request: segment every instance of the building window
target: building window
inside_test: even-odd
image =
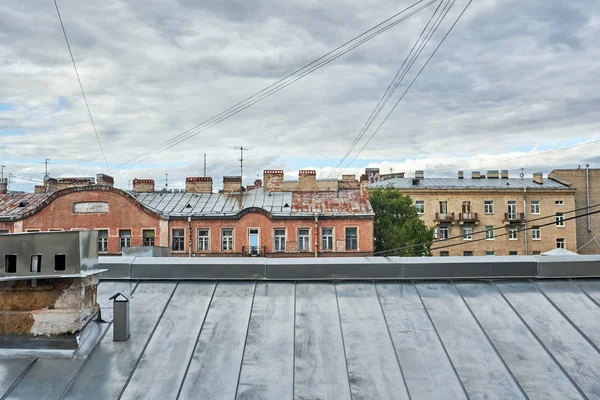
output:
[[[484,255],[489,256],[494,256],[495,254],[495,252],[493,251],[486,251],[486,254]]]
[[[173,229],[172,232],[172,250],[175,251],[184,251],[185,247],[184,245],[185,235],[185,230],[183,229]]]
[[[447,201],[440,201],[439,204],[439,212],[441,215],[445,215],[447,212]]]
[[[30,233],[35,232],[40,232],[40,229],[27,229],[26,232]]]
[[[565,248],[565,239],[563,238],[557,238],[556,241],[556,248],[566,249]]]
[[[446,226],[441,226],[439,229],[439,240],[444,240],[448,239],[449,235],[449,228]]]
[[[445,257],[449,256],[449,252],[447,251],[440,251],[440,256]]]
[[[346,236],[345,234],[346,245],[346,249],[347,251],[352,250],[357,250],[358,248],[358,243],[357,228],[345,228]]]
[[[491,200],[485,200],[484,203],[484,213],[487,214],[494,214],[494,202]]]
[[[517,218],[517,214],[516,201],[508,201],[507,214],[507,219],[510,220],[514,220]]]
[[[473,252],[471,251],[464,251],[463,254],[463,256],[473,256]]]
[[[540,214],[540,201],[538,200],[534,200],[536,201],[531,201],[531,213],[534,214]]]
[[[300,228],[302,229],[298,229],[298,251],[310,251],[310,230],[306,228]]]
[[[518,255],[518,252],[516,251],[509,251],[509,256],[514,256]]]
[[[492,226],[485,226],[485,230],[486,240],[494,240],[494,227]]]
[[[564,201],[562,200],[555,200],[555,206],[562,206],[564,205]]]
[[[199,228],[201,229],[197,229],[197,250],[200,251],[209,251],[210,249],[210,233],[209,229],[205,228]]]
[[[222,247],[222,251],[232,251],[233,249],[233,229],[229,228],[225,229],[222,229],[221,231]]]
[[[108,230],[99,230],[98,233],[98,252],[107,252],[108,250]]]
[[[556,219],[556,226],[560,227],[564,227],[565,225],[564,217],[563,213],[556,213],[555,217]]]
[[[472,240],[472,234],[473,230],[472,226],[463,226],[462,232],[463,238],[463,240]]]
[[[518,238],[518,232],[517,227],[511,227],[513,226],[509,227],[509,240],[517,240]]]
[[[540,227],[536,226],[533,226],[531,230],[532,240],[541,240],[541,232]]]
[[[424,214],[424,201],[416,201],[415,207],[417,212],[417,214]]]
[[[274,229],[274,251],[277,252],[281,252],[285,251],[286,235],[286,230],[284,229]]]
[[[333,228],[323,228],[322,231],[322,250],[324,251],[328,251],[333,250]]]
[[[144,230],[142,231],[143,241],[143,246],[149,247],[154,246],[155,242],[155,231],[153,230]]]
[[[533,251],[533,253],[531,254],[536,255],[541,255],[541,252],[539,251]]]
[[[4,234],[8,234],[10,233],[9,230],[0,230],[0,235]]]
[[[129,230],[121,230],[120,232],[119,230],[120,246],[120,251],[125,247],[130,247],[131,245],[131,231]]]

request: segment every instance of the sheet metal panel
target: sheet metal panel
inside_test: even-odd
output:
[[[432,278],[443,279],[448,279],[478,277],[537,277],[537,261],[535,257],[515,257],[505,256],[489,257],[481,256],[479,257],[446,257],[442,258],[434,257],[403,257],[400,259],[403,267],[403,277],[406,279],[428,279]]]
[[[580,288],[592,299],[600,306],[600,279],[573,279],[572,282]]]
[[[351,397],[344,347],[339,321],[339,316],[334,285],[329,283],[298,283],[296,287],[295,371],[294,394],[294,399],[350,399]]]
[[[250,280],[263,279],[265,276],[265,258],[239,258],[235,259],[219,258],[208,258],[204,259],[194,258],[172,257],[167,258],[145,257],[137,257],[132,265],[132,272],[131,276],[136,279],[172,279],[176,280],[193,279],[207,279],[211,280],[220,279],[243,280]]]
[[[175,283],[155,282],[145,282],[139,284],[134,293],[134,297],[130,302],[130,331],[131,335],[128,341],[122,342],[113,342],[112,326],[84,365],[76,379],[66,392],[63,398],[68,399],[104,400],[118,397],[137,364],[138,360],[175,288]]]
[[[412,399],[466,399],[467,397],[460,381],[428,316],[416,290],[412,283],[377,283],[376,287],[396,353],[399,360],[407,387]]]
[[[123,256],[119,257],[109,256],[102,256],[98,258],[99,267],[105,269],[109,270],[103,273],[99,276],[103,279],[110,279],[117,278],[115,279],[131,278],[131,264],[136,257],[129,257]]]
[[[187,203],[187,201],[191,198],[191,194],[185,193],[187,194],[175,194],[169,203],[165,206],[164,211],[164,213],[168,214],[175,211],[182,202],[186,202],[183,206],[184,208]]]
[[[6,393],[19,377],[35,360],[35,358],[0,358],[0,397],[6,394]]]
[[[182,196],[178,194],[164,194],[161,199],[160,203],[157,205],[157,209],[158,209],[163,213],[164,213],[167,206],[174,198]]]
[[[535,283],[543,292],[564,314],[569,319],[576,325],[581,332],[600,349],[600,309],[595,302],[585,295],[579,288],[569,281],[563,280],[552,280],[550,281],[539,281]]]
[[[450,283],[422,283],[416,285],[423,302],[469,396],[473,398],[500,399],[512,399],[525,398],[519,387],[504,365],[493,347],[479,327],[454,286]]]
[[[198,340],[197,346],[191,357],[189,369],[181,388],[180,399],[231,399],[235,397],[242,360],[256,283],[238,283],[220,282],[217,286],[213,299]]]
[[[562,366],[585,395],[591,398],[598,398],[600,391],[600,354],[557,310],[538,290],[532,282],[496,282],[497,286],[531,329]]]
[[[308,259],[302,259],[298,258],[294,259],[268,259],[266,266],[266,275],[268,279],[279,280],[296,280],[351,279],[397,279],[401,277],[401,265],[390,262],[387,258],[368,257],[366,258],[330,258]]]
[[[192,353],[199,334],[215,288],[216,282],[202,282],[184,283],[179,284],[160,321],[139,363],[122,395],[121,399],[165,399],[174,398],[184,378],[187,367],[187,361]]]
[[[294,322],[295,288],[294,283],[281,282],[277,283],[261,283],[257,284],[248,332],[236,398],[241,400],[252,399],[291,399],[293,395],[294,341]]]
[[[344,283],[335,285],[338,301],[340,318],[344,341],[352,399],[409,399],[404,380],[378,299],[373,283]]]
[[[553,278],[600,277],[600,255],[580,255],[576,256],[537,256],[539,271],[539,276],[544,277]]]
[[[515,377],[527,395],[531,399],[548,399],[552,398],[567,399],[579,399],[583,398],[565,374],[526,327],[491,282],[465,282],[456,284],[464,299]]]

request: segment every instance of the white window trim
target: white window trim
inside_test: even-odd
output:
[[[257,233],[258,243],[257,250],[259,255],[260,255],[261,243],[261,229],[258,227],[248,227],[246,231],[247,233],[248,245],[247,254],[251,254],[250,251],[250,231],[252,230],[256,230],[259,232]]]
[[[220,246],[221,252],[234,252],[235,250],[235,228],[231,227],[222,227],[220,230]],[[232,231],[231,242],[232,246],[231,250],[227,250],[223,249],[223,230],[230,230]]]
[[[210,227],[197,227],[196,230],[197,237],[196,238],[196,252],[202,252],[202,253],[211,251],[212,245],[211,247],[212,232]],[[200,236],[199,234],[199,230],[207,230],[208,232],[208,249],[204,250],[201,250],[199,244],[199,240]]]
[[[180,254],[182,253],[186,253],[187,251],[186,247],[187,247],[186,239],[188,238],[187,234],[187,230],[184,226],[184,228],[175,227],[177,228],[171,228],[170,232],[171,238],[170,242],[170,246],[172,253]],[[184,231],[183,238],[183,250],[173,250],[173,240],[175,236],[174,237],[173,231],[175,230],[182,230]]]
[[[437,231],[436,229],[436,235],[437,235],[439,240],[441,241],[446,240],[450,237],[449,234],[449,227],[445,226],[447,227],[443,227],[447,233],[447,237],[442,239],[441,234],[442,227],[439,227]]]
[[[538,200],[532,200],[530,204],[530,210],[532,215],[540,215],[541,206],[541,202]],[[534,202],[537,202],[537,212],[533,212],[532,207],[533,209]]]
[[[360,239],[360,234],[359,227],[357,226],[345,226],[344,229],[344,251],[347,252],[359,252],[360,250],[360,242],[359,237]],[[355,250],[350,250],[346,249],[346,229],[348,228],[352,229],[355,228],[356,230],[356,241],[357,245]]]
[[[106,236],[107,242],[107,250],[105,253],[104,251],[102,252],[99,251],[100,254],[104,254],[109,253],[109,247],[110,229],[108,228],[95,228],[93,229],[98,231],[102,230],[107,231],[107,238]],[[120,239],[119,241],[119,247],[120,245]]]
[[[273,252],[280,253],[287,252],[287,242],[288,236],[287,227],[274,227],[273,230]],[[282,250],[276,250],[275,247],[275,241],[276,237],[275,232],[277,230],[283,230],[284,232],[284,249]]]
[[[537,229],[533,229],[532,227],[532,240],[538,241],[541,240],[541,229],[538,227]],[[533,237],[533,232],[536,231],[538,232],[538,237],[536,238]]]
[[[471,227],[471,232],[469,236],[471,237],[467,237],[465,231],[465,227],[463,227],[462,232],[463,240],[468,241],[472,241],[473,233],[473,227]]]
[[[300,253],[311,252],[311,243],[312,231],[310,227],[298,227],[296,231],[297,240],[296,251]],[[300,241],[300,237],[299,230],[302,230],[300,229],[304,230],[304,229],[308,230],[308,248],[306,249],[301,250],[299,249],[300,245],[299,246]]]
[[[560,248],[567,249],[566,248],[566,238],[556,238],[555,242],[557,246],[555,247],[558,248],[559,248],[558,245],[558,239],[562,239],[563,247]]]
[[[484,215],[494,215],[494,201],[492,200],[484,200]],[[486,201],[491,201],[491,212],[488,212],[486,209]]]
[[[142,246],[144,246],[144,234],[143,236],[144,231],[154,231],[154,246],[156,246],[156,238],[157,240],[156,232],[156,228],[143,228],[140,230],[140,234],[142,238]]]
[[[320,244],[320,250],[324,252],[333,252],[337,250],[336,247],[335,231],[335,227],[323,226],[322,228],[321,226]],[[322,248],[323,240],[323,229],[331,229],[332,231],[332,242],[331,249],[326,250]]]
[[[555,200],[555,206],[564,206],[564,200]]]
[[[121,240],[122,239],[120,233],[123,231],[128,231],[130,232],[129,241],[129,246],[124,246],[127,247],[131,247],[132,243],[133,231],[133,229],[129,228],[118,228],[117,231],[119,241],[118,243],[119,253],[123,252],[122,251]],[[110,237],[110,232],[109,235]]]
[[[490,241],[495,240],[495,230],[493,226],[492,227],[491,231],[486,228],[485,229],[485,235],[486,239],[484,240],[488,240]],[[492,232],[492,236],[490,239],[488,236],[488,231],[490,231]]]
[[[420,215],[426,214],[425,213],[425,204],[424,200],[416,200],[415,203],[415,209],[417,210],[417,214]],[[417,205],[418,203],[422,203],[422,210],[423,211],[419,212],[419,208],[418,210]]]
[[[560,213],[563,214],[559,217],[563,218],[560,221],[560,225],[559,222],[558,217],[555,213],[555,226],[559,228],[564,228],[566,225],[564,219],[565,219],[564,214],[565,213]]]
[[[509,228],[508,240],[509,240],[513,241],[518,240],[518,228],[514,228],[514,229]],[[513,230],[516,236],[513,238],[511,238],[511,233]]]
[[[61,232],[65,230],[61,228],[60,228],[50,228],[49,227],[48,232]],[[95,228],[94,230],[96,230]]]

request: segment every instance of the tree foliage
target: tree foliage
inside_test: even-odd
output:
[[[390,250],[413,245],[422,244],[417,246],[390,252],[385,255],[415,256],[430,255],[430,250],[434,229],[426,226],[420,219],[410,197],[402,195],[397,189],[389,187],[370,191],[369,199],[375,213],[374,224],[375,252]]]

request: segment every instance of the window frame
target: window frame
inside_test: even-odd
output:
[[[345,251],[359,251],[359,230],[358,226],[346,226],[348,227],[344,227],[344,233]],[[351,238],[350,236],[351,244],[355,244],[354,248],[348,248],[348,230],[350,229],[354,229],[355,231],[355,243],[352,243],[352,236]]]
[[[335,247],[335,228],[331,227],[322,227],[321,230],[321,250],[329,252],[330,251],[334,251]],[[331,245],[328,249],[324,246],[325,240],[324,230],[331,230],[331,235],[326,237],[331,239]]]
[[[463,225],[462,228],[462,232],[463,240],[467,241],[471,241],[472,240],[473,232],[473,226],[471,225]],[[469,230],[470,230],[470,233],[468,234],[464,231]]]
[[[196,229],[197,236],[196,245],[196,251],[201,252],[210,252],[211,250],[211,228],[199,227],[197,228]],[[206,245],[207,243],[206,249],[201,249],[200,246],[200,239],[202,238],[206,238]],[[207,232],[207,236],[202,236],[200,235],[200,231],[205,231]]]
[[[486,256],[495,256],[495,251],[486,251],[485,257]]]
[[[221,233],[220,238],[221,245],[220,246],[222,252],[233,252],[235,248],[234,238],[235,236],[235,228],[231,227],[224,227],[226,228],[221,228],[220,233]],[[226,242],[232,247],[230,248],[225,248],[224,243],[225,245],[225,240],[223,239],[227,238],[231,239]],[[231,235],[229,236],[225,236],[224,233],[226,231],[231,231]]]
[[[564,206],[564,200],[555,200],[555,206]]]
[[[559,248],[566,249],[566,238],[556,238],[556,248]],[[562,243],[562,246],[559,246],[559,243]]]
[[[530,203],[530,211],[532,215],[539,215],[541,209],[540,200],[532,200]],[[538,210],[535,210],[536,209]]]
[[[122,252],[123,247],[131,247],[132,231],[131,229],[120,229],[118,230],[119,240],[119,252]],[[129,242],[127,246],[123,246],[123,239],[127,239],[125,240]],[[129,232],[129,236],[121,236],[122,232]]]
[[[493,215],[494,213],[494,201],[492,200],[484,200],[484,214],[487,215]]]
[[[415,208],[417,212],[418,215],[421,215],[425,214],[425,204],[424,200],[416,200],[415,203]]]
[[[287,228],[283,227],[277,227],[273,228],[273,252],[285,252],[286,250],[287,232]],[[278,231],[283,231],[283,235],[279,235],[275,232]],[[277,249],[278,240],[279,238],[279,245],[279,249]],[[280,240],[283,237],[283,241]]]
[[[438,256],[443,257],[448,257],[449,255],[449,251],[440,251],[440,255]]]
[[[110,236],[110,232],[109,228],[101,228],[97,229],[94,229],[98,231],[97,247],[99,253],[108,253],[108,240]],[[105,239],[105,246],[106,250],[100,250],[100,243],[101,239]],[[107,236],[105,237],[101,237],[99,232],[101,231],[105,231],[107,232]]]
[[[495,240],[494,231],[495,230],[493,225],[491,226],[485,226],[485,239],[488,240]],[[490,228],[492,229],[487,229]]]
[[[142,234],[142,247],[154,247],[156,242],[156,229],[152,228],[142,228],[141,232]],[[151,231],[153,232],[152,241],[152,245],[147,246],[145,243],[147,238],[144,236],[144,232],[146,232],[147,231]]]
[[[465,250],[464,252],[463,250],[463,256],[473,256],[473,251],[469,251]],[[470,254],[467,254],[468,253]]]
[[[448,201],[446,200],[442,201],[439,201],[439,213],[442,214],[448,214]],[[444,205],[444,207],[441,206]],[[441,210],[444,209],[444,211]]]
[[[518,251],[514,250],[516,251],[511,250],[510,252],[509,250],[509,256],[518,256]]]
[[[297,236],[297,251],[300,252],[310,252],[311,247],[310,245],[311,239],[310,241],[311,235],[311,228],[303,227],[298,227],[296,232]],[[304,243],[302,246],[300,245],[301,241],[300,238],[306,238],[307,248],[304,248]],[[305,230],[309,232],[305,235],[300,235],[300,230]]]
[[[515,227],[509,226],[508,229],[508,240],[514,241],[512,240],[518,240],[518,229],[515,225]]]
[[[531,239],[536,241],[541,240],[541,228],[538,226],[532,226],[531,231]],[[537,233],[535,236],[534,233]]]
[[[449,236],[449,227],[447,226],[440,226],[438,229],[438,240],[448,240]],[[445,236],[444,238],[441,232],[443,231],[441,230],[445,231]]]
[[[186,250],[186,245],[185,241],[186,237],[186,229],[184,228],[171,228],[171,248],[172,252],[178,253],[185,252]],[[176,242],[175,241],[176,238],[180,239],[180,243],[182,248],[180,249],[175,249]],[[181,236],[175,236],[175,231],[183,231],[183,235]]]
[[[560,227],[561,228],[565,227],[564,214],[565,213],[555,213],[555,217],[556,227]]]

